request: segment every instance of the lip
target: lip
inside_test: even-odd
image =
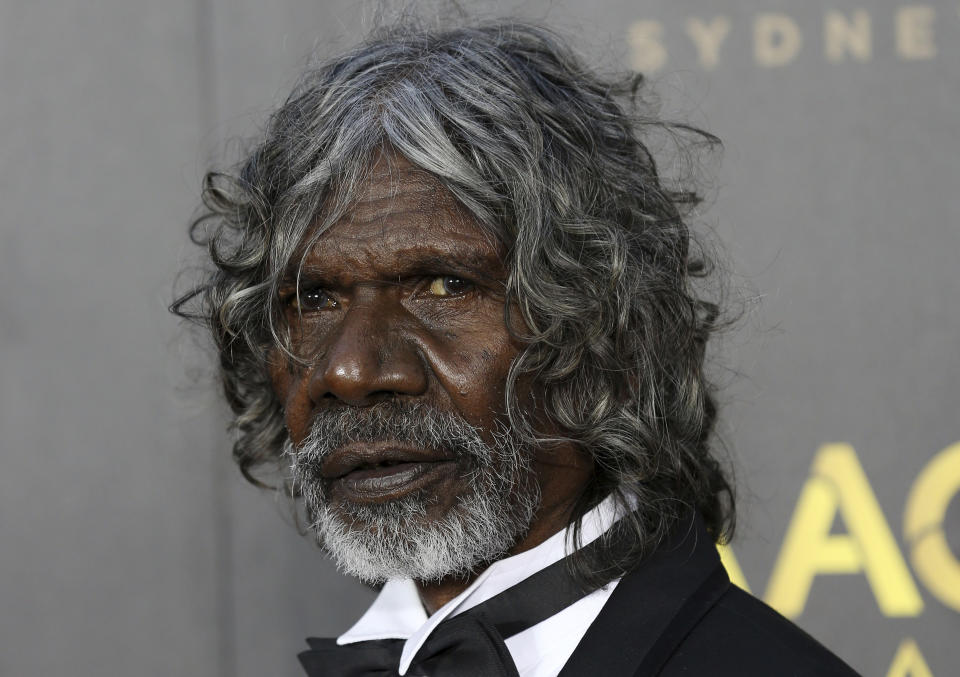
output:
[[[394,500],[451,476],[456,472],[457,466],[455,462],[448,460],[441,461],[414,463],[403,463],[385,468],[363,469],[354,471],[331,482],[331,493],[342,499],[355,503],[380,503]]]
[[[434,450],[413,448],[391,442],[351,443],[333,452],[321,465],[321,476],[330,483],[331,492],[351,502],[381,502],[393,500],[444,478],[456,472],[457,464],[453,459]]]
[[[333,480],[340,479],[353,472],[360,470],[372,469],[382,465],[394,465],[408,463],[427,463],[453,460],[452,458],[435,450],[412,447],[390,441],[365,443],[352,442],[332,452],[323,462],[321,468],[321,475],[324,479]]]

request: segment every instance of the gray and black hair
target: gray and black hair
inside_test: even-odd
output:
[[[208,325],[218,349],[220,373],[237,435],[232,454],[250,481],[280,462],[288,431],[268,374],[268,353],[288,346],[278,299],[279,281],[306,239],[315,238],[344,212],[377,151],[388,147],[439,179],[478,222],[490,228],[505,249],[508,268],[506,313],[519,312],[527,328],[526,346],[510,369],[505,405],[512,424],[532,441],[540,436],[516,407],[514,386],[520,376],[533,377],[545,393],[543,407],[555,426],[594,460],[595,472],[574,513],[577,519],[608,494],[637,509],[628,519],[638,543],[625,567],[664,537],[685,513],[699,512],[714,538],[721,541],[733,526],[732,489],[711,448],[716,411],[714,392],[704,373],[705,345],[717,326],[718,307],[697,290],[712,267],[685,222],[700,196],[659,175],[650,140],[669,138],[695,155],[719,144],[717,137],[690,126],[664,122],[645,99],[646,84],[640,75],[609,77],[593,72],[553,31],[529,23],[508,21],[448,29],[430,29],[407,23],[380,30],[350,52],[307,71],[288,100],[273,114],[261,139],[234,172],[208,172],[203,183],[203,211],[190,229],[194,241],[205,246],[214,265],[208,277],[172,305],[174,312]],[[581,573],[602,571],[611,562],[579,562]]]

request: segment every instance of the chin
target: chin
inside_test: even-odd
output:
[[[369,584],[378,585],[391,579],[404,578],[425,581],[467,576],[507,553],[528,531],[540,502],[538,490],[525,491],[523,500],[472,490],[445,507],[441,507],[436,496],[414,493],[393,501],[372,504],[340,502],[308,507],[313,528],[321,545],[341,571]]]

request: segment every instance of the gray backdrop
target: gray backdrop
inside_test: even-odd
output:
[[[193,255],[184,235],[207,161],[223,155],[227,138],[253,133],[286,91],[311,48],[328,54],[359,36],[370,7],[342,1],[111,0],[35,3],[8,1],[0,5],[0,385],[0,675],[295,675],[303,636],[339,633],[371,600],[370,592],[335,573],[319,552],[295,534],[281,504],[243,483],[229,461],[224,412],[210,378],[210,355],[200,352],[166,313],[176,269]],[[741,527],[733,549],[752,592],[764,597],[792,523],[795,553],[822,552],[808,597],[785,611],[866,675],[953,675],[960,669],[955,643],[960,629],[960,457],[943,451],[960,440],[960,278],[958,274],[960,5],[952,0],[922,4],[721,0],[476,3],[472,9],[545,18],[580,41],[598,64],[647,69],[657,81],[665,111],[708,127],[727,144],[712,202],[700,223],[723,241],[749,314],[717,347],[725,408],[721,431],[736,465],[741,493]],[[781,599],[803,583],[799,556],[781,567]],[[913,497],[919,527],[905,536],[907,497]],[[830,458],[848,465],[831,471]]]

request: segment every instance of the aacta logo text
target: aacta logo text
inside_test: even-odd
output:
[[[880,613],[888,617],[917,617],[925,609],[917,581],[943,605],[960,612],[960,561],[951,550],[943,526],[951,500],[960,493],[960,441],[935,455],[914,479],[904,507],[903,530],[910,566],[902,553],[853,447],[842,443],[825,444],[817,452],[798,499],[764,596],[765,601],[787,617],[796,618],[802,613],[817,575],[861,575],[866,578]],[[931,675],[916,643],[908,638],[901,643],[888,675],[892,677]],[[720,547],[721,555],[733,582],[745,589],[750,589],[731,547]],[[832,527],[838,517],[847,528],[844,533],[833,533]]]

